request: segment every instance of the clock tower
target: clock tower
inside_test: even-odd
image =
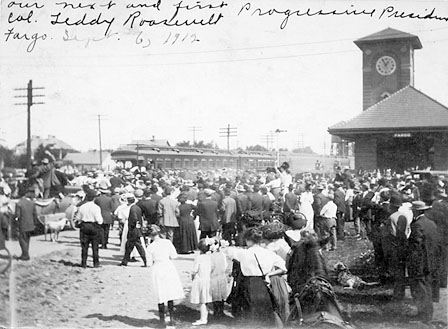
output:
[[[414,81],[414,50],[422,48],[421,42],[417,36],[389,28],[384,30],[354,41],[354,43],[363,51],[363,111],[386,98],[397,91],[409,85],[413,87]]]

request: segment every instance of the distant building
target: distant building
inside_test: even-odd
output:
[[[94,169],[100,169],[106,171],[112,171],[116,167],[116,163],[111,157],[111,153],[107,152],[102,152],[102,162],[100,167],[100,151],[87,151],[89,152],[70,153],[65,156],[63,160],[66,163],[71,163],[76,168],[80,171],[88,171]]]
[[[414,168],[422,169],[429,168],[440,170],[448,170],[448,108],[414,87],[414,51],[422,48],[421,42],[417,36],[389,28],[355,41],[356,45],[360,48],[363,54],[363,111],[352,119],[337,123],[328,129],[331,135],[339,137],[340,143],[354,142],[355,169],[373,170],[378,169],[391,169],[400,172]]]
[[[34,135],[31,138],[31,153],[33,154],[41,144],[44,146],[53,145],[53,149],[59,152],[58,159],[62,159],[64,152],[68,153],[79,152],[68,144],[52,135],[50,135],[46,138]],[[13,148],[15,155],[26,154],[27,148],[27,140],[18,144]]]

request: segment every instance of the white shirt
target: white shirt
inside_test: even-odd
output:
[[[116,215],[122,224],[123,223],[128,219],[131,205],[125,204],[120,204],[116,209],[114,213],[115,217]]]
[[[257,256],[259,262],[264,274],[265,275],[270,272],[275,268],[278,268],[286,271],[285,261],[279,256],[272,251],[264,248],[258,245],[255,245],[247,249],[238,249],[234,247],[225,248],[224,252],[231,258],[236,260],[240,262],[242,274],[245,276],[263,276],[258,265],[255,255]]]
[[[95,222],[99,224],[103,224],[103,219],[101,213],[101,208],[92,201],[89,201],[81,206],[76,214],[75,219],[84,222]]]
[[[336,204],[331,200],[325,204],[322,209],[320,213],[321,216],[327,218],[336,218],[337,208]]]

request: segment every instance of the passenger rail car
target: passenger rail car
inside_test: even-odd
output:
[[[264,170],[268,167],[273,167],[275,164],[275,155],[269,153],[247,152],[243,152],[209,149],[184,148],[180,147],[168,147],[122,146],[116,151],[112,153],[112,159],[123,164],[125,166],[133,166],[137,165],[137,161],[140,166],[152,165],[156,168],[169,169],[213,170],[223,168],[248,170]]]

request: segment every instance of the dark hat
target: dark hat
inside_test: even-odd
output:
[[[88,189],[86,192],[86,197],[89,198],[93,198],[97,196],[97,191],[96,191],[92,189]]]
[[[290,225],[293,230],[299,230],[305,227],[307,223],[307,221],[305,217],[298,214],[295,214],[292,221],[291,221]]]

